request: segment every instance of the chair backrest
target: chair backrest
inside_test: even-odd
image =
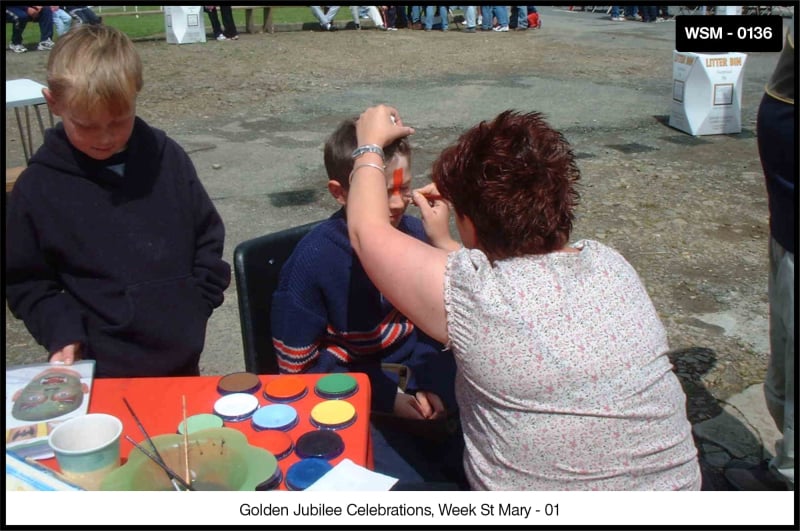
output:
[[[322,221],[313,222],[241,242],[235,247],[233,259],[244,353],[245,369],[256,374],[278,374],[277,360],[272,342],[271,323],[270,317],[272,304],[272,295],[277,287],[281,268],[292,253],[297,244],[307,233]]]

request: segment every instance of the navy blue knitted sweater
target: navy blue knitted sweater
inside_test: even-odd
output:
[[[411,367],[414,378],[409,383],[407,391],[426,390],[436,392],[448,408],[455,408],[454,391],[455,364],[451,353],[418,329],[383,297],[368,277],[350,244],[344,212],[342,208],[303,238],[282,269],[278,287],[273,296],[272,317],[272,333],[281,372],[362,372],[368,374],[372,390],[372,410],[391,412],[397,390],[397,375],[381,370],[382,362],[397,363]],[[415,217],[404,216],[398,229],[412,236],[427,242],[421,221]]]

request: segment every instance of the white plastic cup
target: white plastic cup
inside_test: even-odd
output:
[[[120,439],[124,425],[116,416],[100,413],[93,413],[73,418],[61,423],[50,433],[48,442],[54,452],[62,474],[70,481],[88,490],[98,490],[101,482],[105,476],[120,465]]]

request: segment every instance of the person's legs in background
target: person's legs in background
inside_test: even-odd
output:
[[[645,6],[640,6],[642,17],[642,22],[652,23],[656,22],[657,16],[657,6],[647,5]]]
[[[60,36],[70,29],[72,22],[72,16],[63,9],[58,9],[52,12],[53,24],[57,35]]]
[[[12,32],[11,41],[9,45],[9,49],[16,53],[22,53],[28,51],[23,44],[23,33],[28,21],[28,16],[24,7],[18,6],[10,6],[5,8],[6,20],[12,23]]]
[[[508,6],[493,6],[492,11],[497,20],[498,26],[493,30],[502,32],[504,31],[508,32],[509,17],[508,10]]]
[[[421,10],[423,6],[416,5],[411,6],[410,19],[411,24],[410,25],[411,28],[417,30],[422,29],[422,19],[424,16]]]
[[[219,8],[225,37],[229,39],[236,40],[239,38],[238,33],[232,11],[231,6],[226,4],[219,5]]]
[[[770,238],[769,302],[770,306],[770,342],[771,354],[764,385],[764,390],[767,407],[783,437],[776,444],[776,452],[770,463],[770,469],[784,479],[793,489],[794,483],[794,378],[795,373],[794,326],[794,254],[786,251],[774,238]]]
[[[437,6],[425,6],[424,27],[425,31],[429,31],[433,28],[435,15]],[[448,31],[448,10],[446,6],[438,6],[439,14],[441,21],[441,31]]]
[[[766,180],[770,207],[769,270],[768,285],[770,354],[764,385],[764,392],[767,408],[782,436],[776,444],[776,451],[767,468],[728,468],[724,476],[739,490],[780,490],[794,487],[794,394],[795,390],[794,281],[794,254],[785,247],[793,244],[796,207],[791,198],[796,177],[793,157],[796,147],[796,136],[793,104],[783,102],[765,94],[758,109],[757,122],[757,136],[759,153]],[[776,237],[786,241],[781,244]]]
[[[484,5],[480,6],[481,12],[481,28],[484,32],[492,29],[493,13],[492,15],[493,7],[491,6]]]
[[[517,6],[517,21],[516,28],[518,31],[522,31],[528,29],[528,6]]]
[[[476,10],[475,6],[469,5],[471,6],[461,6],[464,14],[466,29],[466,31],[470,32],[474,32],[476,29]]]
[[[216,6],[204,6],[203,9],[207,14],[212,27],[212,32],[215,39],[220,40],[227,40],[223,32],[217,12]]]
[[[40,41],[37,47],[37,50],[44,51],[49,51],[55,44],[52,39],[53,35],[53,13],[49,6],[43,6],[36,20],[39,24],[40,36]]]
[[[309,6],[314,16],[318,21],[322,29],[330,31],[335,30],[336,26],[332,22],[339,10],[339,6],[328,6],[327,12],[322,10],[321,6]]]

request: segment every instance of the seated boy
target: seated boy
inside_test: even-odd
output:
[[[387,301],[368,278],[350,244],[345,216],[350,174],[354,165],[352,154],[357,145],[354,120],[345,120],[327,140],[324,151],[329,191],[342,208],[308,234],[298,245],[282,269],[278,287],[274,293],[271,318],[273,337],[280,371],[286,373],[315,372],[362,372],[368,375],[371,383],[373,412],[407,419],[383,424],[373,438],[376,469],[407,482],[430,481],[448,481],[454,478],[439,473],[446,459],[435,452],[446,453],[452,469],[460,470],[460,434],[448,435],[443,444],[401,435],[402,426],[418,428],[414,432],[437,431],[450,416],[451,426],[456,423],[454,390],[455,364],[452,354],[419,330]],[[428,242],[421,220],[405,215],[411,196],[410,146],[403,138],[384,149],[391,222],[397,229]],[[385,445],[392,445],[416,471],[406,474],[390,464],[383,467]],[[398,371],[386,370],[385,363],[408,367],[411,374],[404,391],[398,389]],[[403,463],[387,457],[401,468]]]
[[[111,26],[82,24],[60,37],[48,60],[46,89],[42,90],[50,110],[63,120],[46,132],[44,142],[17,181],[7,204],[5,295],[10,309],[49,353],[51,361],[70,363],[81,358],[96,359],[96,377],[198,375],[208,317],[221,302],[230,280],[230,266],[222,260],[224,231],[223,222],[203,187],[187,154],[177,143],[136,116],[136,98],[143,84],[141,59],[129,37]]]

